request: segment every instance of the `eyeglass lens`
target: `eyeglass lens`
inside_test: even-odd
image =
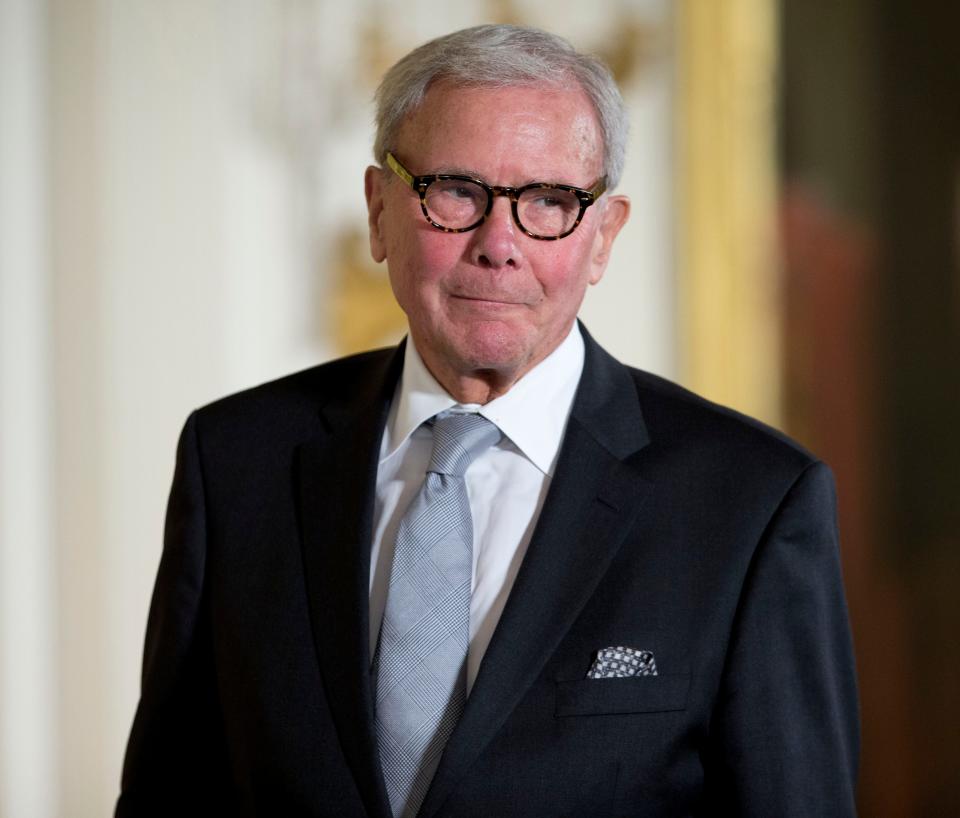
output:
[[[460,229],[474,225],[482,218],[487,209],[488,193],[483,187],[467,180],[458,179],[442,180],[434,180],[427,188],[424,199],[427,211],[432,221],[446,228]],[[517,213],[523,228],[537,235],[548,237],[559,236],[573,227],[581,211],[581,203],[575,193],[558,188],[532,188],[523,191],[518,198]]]

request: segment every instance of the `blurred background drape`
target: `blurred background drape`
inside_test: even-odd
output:
[[[954,4],[884,0],[596,0],[590,4],[521,0],[466,0],[446,8],[427,0],[0,0],[0,818],[103,815],[110,812],[137,694],[140,654],[178,428],[191,409],[228,392],[357,349],[393,342],[404,330],[383,270],[370,262],[365,237],[362,172],[370,160],[372,90],[385,67],[428,37],[484,21],[546,26],[610,61],[632,112],[632,135],[623,189],[635,204],[604,281],[589,294],[581,316],[602,342],[624,361],[655,371],[787,430],[829,462],[837,473],[844,565],[860,672],[864,739],[860,804],[864,816],[960,815],[957,786],[960,655],[957,632],[960,369],[957,363],[960,298],[960,75],[954,44],[960,16]]]

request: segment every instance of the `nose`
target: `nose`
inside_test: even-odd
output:
[[[489,217],[473,232],[473,240],[471,246],[471,259],[477,266],[494,269],[519,266],[522,261],[521,249],[518,241],[519,233],[511,212],[511,203],[506,196],[499,196],[495,198]]]

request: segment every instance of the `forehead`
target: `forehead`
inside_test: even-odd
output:
[[[599,178],[602,166],[602,140],[595,110],[586,94],[579,87],[567,88],[519,86],[495,87],[460,87],[447,82],[437,82],[429,88],[422,103],[402,124],[397,139],[397,149],[417,173],[446,171],[475,172],[491,183],[512,184],[537,180],[571,181],[585,186]]]

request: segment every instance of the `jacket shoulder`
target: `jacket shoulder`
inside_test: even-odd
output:
[[[662,377],[640,370],[627,367],[635,386],[653,446],[665,440],[703,459],[705,463],[725,461],[727,468],[736,471],[737,464],[745,468],[762,465],[767,469],[779,467],[795,475],[820,461],[800,444],[781,431],[731,408],[720,405]]]
[[[199,429],[209,432],[220,431],[234,436],[257,435],[286,430],[292,433],[303,427],[314,429],[321,409],[332,402],[361,395],[366,392],[381,392],[386,385],[391,366],[397,354],[397,348],[384,348],[337,359],[254,386],[218,399],[199,408],[194,413]]]

